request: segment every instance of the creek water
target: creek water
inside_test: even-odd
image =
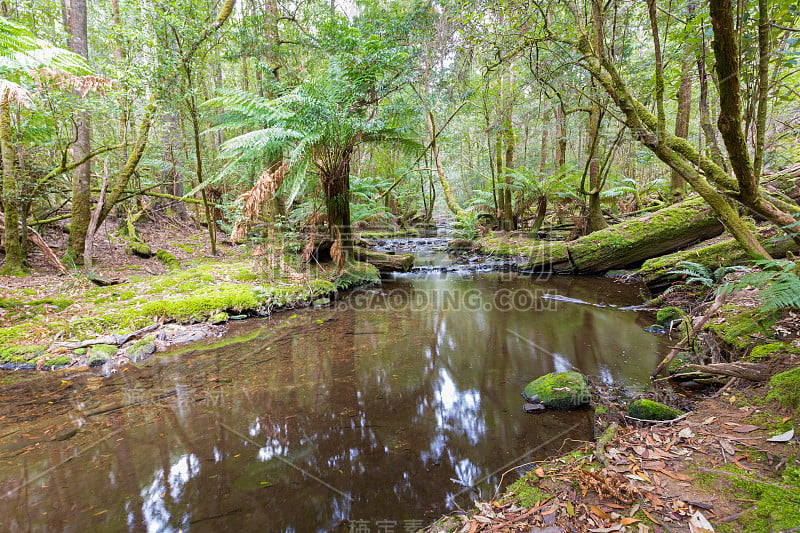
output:
[[[0,390],[0,514],[3,531],[326,531],[405,531],[428,523],[444,512],[494,494],[505,470],[561,451],[593,437],[592,409],[523,413],[520,392],[527,382],[548,372],[575,368],[601,382],[635,387],[646,383],[648,374],[666,350],[666,341],[642,331],[654,318],[623,307],[641,302],[639,287],[594,277],[541,277],[457,268],[443,253],[420,253],[424,266],[419,272],[387,278],[380,288],[354,291],[329,307],[276,313],[272,318],[231,323],[225,336],[175,348],[138,367],[104,377],[87,372],[4,385]]]

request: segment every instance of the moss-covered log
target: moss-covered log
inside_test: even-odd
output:
[[[679,280],[681,275],[671,273],[677,269],[680,262],[691,262],[699,264],[712,271],[719,267],[731,266],[744,263],[748,258],[733,238],[728,237],[702,243],[694,247],[663,256],[650,259],[644,262],[638,274],[651,290],[658,291],[662,290],[675,281]],[[771,256],[776,259],[786,257],[788,251],[796,252],[800,251],[800,247],[775,227],[771,226],[759,230],[757,236]]]
[[[353,256],[356,260],[368,263],[376,267],[379,271],[386,272],[406,272],[410,271],[414,263],[414,258],[412,254],[398,255],[391,255],[378,252],[370,251],[360,247],[353,247]]]
[[[702,198],[693,198],[648,215],[631,220],[580,238],[568,245],[568,252],[574,269],[578,272],[601,272],[634,264],[656,256],[672,252],[694,243],[719,235],[723,229],[711,209]]]

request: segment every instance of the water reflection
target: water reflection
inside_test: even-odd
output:
[[[636,290],[599,279],[565,278],[543,281],[506,274],[401,279],[373,292],[362,291],[338,309],[309,310],[268,320],[234,324],[225,338],[198,345],[97,383],[91,374],[76,375],[66,387],[57,379],[10,385],[0,394],[0,491],[0,515],[4,530],[59,530],[200,531],[221,529],[303,531],[336,529],[351,520],[395,520],[395,530],[433,517],[472,496],[489,496],[506,467],[555,453],[568,439],[591,439],[592,429],[589,411],[522,414],[520,391],[527,381],[549,371],[577,368],[608,383],[644,381],[663,350],[659,339],[641,331],[647,320],[635,312],[560,302],[516,308],[494,304],[498,294],[540,290],[592,302],[620,305],[638,303]]]

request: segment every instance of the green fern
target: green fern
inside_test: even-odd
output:
[[[762,302],[762,308],[766,311],[772,311],[784,309],[800,309],[800,277],[798,277],[798,266],[795,262],[787,260],[770,260],[760,259],[753,261],[754,266],[759,267],[759,271],[747,273],[737,280],[724,284],[720,289],[721,293],[730,294],[748,287],[761,288],[759,295]]]
[[[711,287],[714,283],[714,276],[708,268],[698,263],[686,261],[682,261],[677,264],[678,268],[670,271],[671,274],[678,275],[683,275],[687,276],[686,281],[687,284],[697,283],[706,287]]]

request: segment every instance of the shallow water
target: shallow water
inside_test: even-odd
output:
[[[260,531],[313,531],[362,527],[361,531],[400,531],[421,525],[475,497],[491,497],[506,470],[592,438],[591,410],[523,414],[520,392],[527,382],[549,371],[576,368],[606,383],[642,385],[666,347],[664,341],[643,331],[653,318],[621,307],[641,302],[637,287],[589,277],[560,277],[541,279],[506,273],[450,273],[399,276],[377,289],[356,291],[330,308],[282,312],[269,319],[232,323],[226,336],[176,349],[140,367],[103,379],[88,372],[68,379],[44,379],[4,387],[0,393],[0,518],[3,530]],[[545,294],[576,299],[585,304],[540,297]]]

